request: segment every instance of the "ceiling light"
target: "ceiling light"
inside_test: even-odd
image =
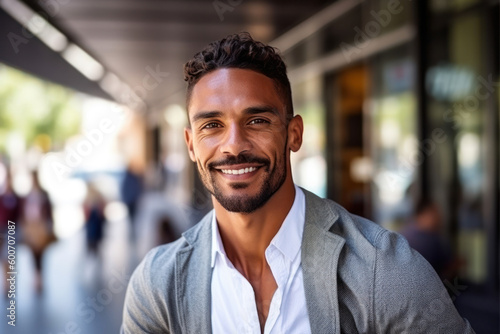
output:
[[[19,1],[15,0],[0,0],[0,6],[8,13],[20,23],[26,27],[31,18],[35,14],[33,10],[23,3]]]
[[[99,84],[102,89],[113,97],[115,98],[118,97],[122,89],[123,84],[119,77],[113,73],[109,72],[100,80]]]
[[[62,55],[69,63],[90,80],[97,81],[103,77],[104,73],[104,69],[102,65],[96,60],[81,48],[74,44],[69,44],[67,48],[62,52]]]
[[[62,33],[53,26],[44,18],[40,15],[36,13],[30,8],[21,2],[14,0],[1,0],[0,6],[22,25],[26,29],[31,33],[36,36],[45,44],[53,50],[60,53],[67,45],[68,41],[64,34]]]

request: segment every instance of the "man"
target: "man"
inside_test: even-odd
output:
[[[302,142],[303,124],[300,116],[293,116],[290,86],[283,61],[274,49],[252,39],[249,34],[240,33],[210,44],[185,65],[187,87],[187,107],[190,125],[184,132],[190,158],[195,162],[204,185],[212,195],[214,210],[175,242],[155,248],[148,254],[133,274],[126,295],[122,333],[443,333],[473,333],[468,322],[459,316],[437,275],[426,261],[408,246],[404,238],[362,218],[350,214],[332,201],[321,199],[293,184],[289,154],[298,150]]]

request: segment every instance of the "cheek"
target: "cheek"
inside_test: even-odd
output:
[[[216,151],[216,144],[214,140],[205,139],[201,140],[196,140],[193,149],[197,161],[203,164],[210,159],[213,158],[214,154]]]
[[[286,138],[275,136],[262,136],[259,140],[255,142],[254,147],[257,147],[261,153],[257,155],[263,154],[267,156],[271,161],[272,164],[277,164],[284,163],[280,160],[283,160],[283,152],[287,152],[287,145]]]
[[[255,147],[261,148],[269,151],[272,150],[276,150],[286,144],[286,138],[287,134],[279,129],[275,128],[266,131],[262,131],[258,133],[252,134],[252,138],[254,139],[254,143]]]

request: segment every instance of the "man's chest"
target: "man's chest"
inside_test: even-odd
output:
[[[232,271],[215,267],[212,276],[211,287],[212,333],[226,333],[231,332],[256,334],[261,333],[271,334],[276,333],[310,333],[310,328],[303,283],[302,271],[299,267],[295,272],[287,277],[280,277],[280,274],[272,275],[264,280],[251,282],[244,277],[236,270]]]

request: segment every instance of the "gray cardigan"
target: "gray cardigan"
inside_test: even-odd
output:
[[[363,218],[351,214],[334,202],[320,198],[304,190],[306,201],[306,218],[302,246],[302,266],[307,309],[313,334],[360,333],[474,333],[468,322],[459,315],[439,278],[430,265],[415,251],[411,249],[403,237]],[[121,333],[179,333],[202,334],[211,332],[211,219],[212,211],[195,226],[183,234],[182,238],[172,243],[157,247],[150,251],[133,273],[126,294]]]

